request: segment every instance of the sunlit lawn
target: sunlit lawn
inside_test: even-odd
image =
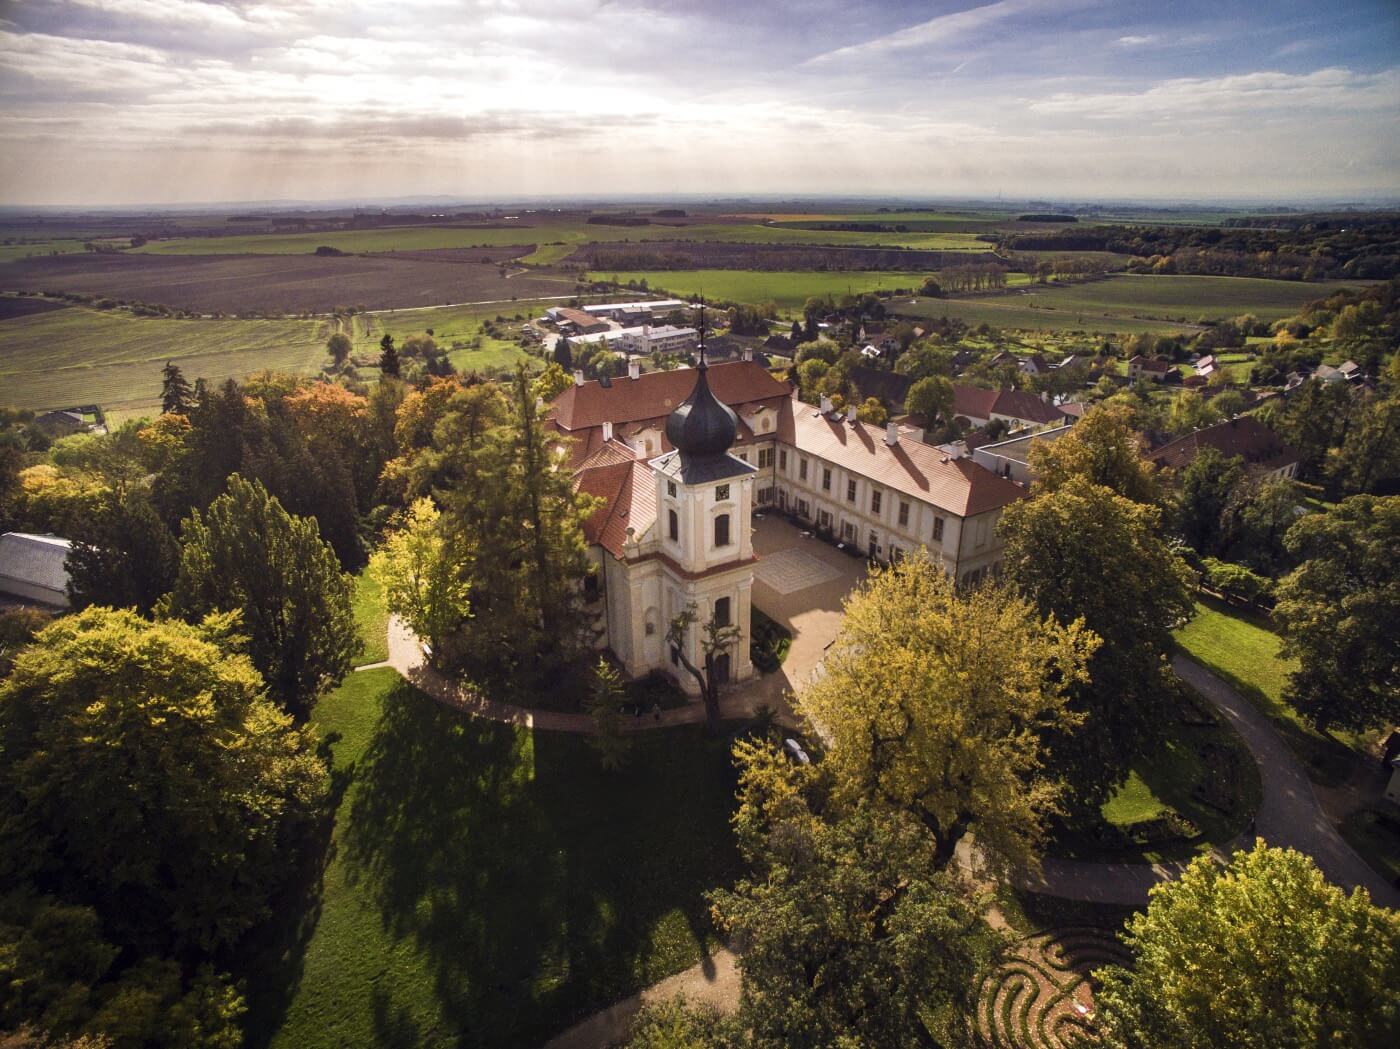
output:
[[[585,738],[474,720],[424,698],[386,669],[356,673],[320,703],[313,719],[322,736],[333,740],[334,774],[342,790],[318,904],[283,917],[290,944],[299,921],[308,932],[304,945],[275,948],[250,966],[251,1046],[304,1047],[375,1046],[537,1046],[570,1023],[700,959],[713,939],[703,892],[732,878],[736,862],[729,825],[734,786],[726,739],[709,739],[697,727],[643,733],[624,772],[605,774]]]
[[[364,570],[355,577],[355,587],[352,600],[355,617],[357,634],[361,642],[360,652],[355,660],[356,665],[363,665],[385,661],[388,657],[387,642],[388,613],[382,588],[368,571]]]
[[[1197,604],[1195,616],[1175,633],[1176,642],[1187,655],[1214,671],[1269,717],[1304,764],[1310,776],[1320,783],[1331,784],[1345,778],[1360,750],[1359,740],[1343,732],[1329,738],[1307,724],[1284,699],[1283,691],[1298,662],[1280,655],[1281,641],[1266,619],[1203,595]]]

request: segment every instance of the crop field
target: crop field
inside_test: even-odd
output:
[[[83,253],[85,250],[83,241],[74,239],[55,239],[38,243],[0,244],[0,264],[26,258],[51,256],[57,254]]]
[[[1306,303],[1328,295],[1345,282],[1306,283],[1216,276],[1171,276],[1115,274],[1101,281],[1077,284],[1034,285],[1011,294],[962,299],[919,299],[916,303],[898,302],[890,307],[899,313],[913,317],[955,316],[973,324],[985,322],[993,326],[1037,330],[1076,330],[1130,334],[1151,331],[1191,331],[1201,318],[1226,319],[1250,312],[1267,321],[1291,315]]]
[[[801,245],[669,240],[637,243],[602,242],[581,246],[568,257],[568,262],[577,263],[595,271],[632,270],[728,269],[770,271],[852,271],[869,270],[928,271],[970,262],[997,262],[989,244],[981,252],[928,250],[890,247]]]
[[[0,402],[21,407],[41,408],[93,402],[120,411],[158,406],[161,369],[168,359],[177,362],[190,380],[200,376],[215,382],[268,367],[301,373],[315,372],[326,360],[325,343],[331,328],[326,320],[178,320],[136,317],[126,312],[74,307],[0,320]]]
[[[534,226],[490,228],[412,226],[358,231],[181,238],[149,242],[134,253],[164,255],[259,254],[309,254],[322,244],[349,253],[415,251],[534,243],[538,249],[524,261],[539,263],[556,261],[587,242],[689,240],[818,245],[884,245],[950,251],[954,250],[985,251],[988,245],[969,233],[945,232],[874,233],[793,229],[758,224],[658,225],[631,227],[569,222]]]
[[[715,269],[703,270],[602,273],[592,274],[597,280],[615,277],[624,282],[646,279],[653,290],[663,289],[683,297],[704,295],[708,298],[751,303],[776,303],[780,309],[800,308],[810,296],[839,298],[870,291],[917,288],[927,274],[908,272],[878,272],[756,271]]]
[[[200,313],[328,313],[336,307],[362,305],[371,309],[568,295],[574,291],[573,278],[522,272],[503,277],[498,265],[528,251],[525,245],[403,255],[323,257],[313,256],[228,255],[167,257],[126,253],[36,258],[0,266],[0,290],[80,292],[123,300],[152,303]]]

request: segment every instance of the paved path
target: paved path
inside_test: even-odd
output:
[[[619,1043],[626,1038],[631,1020],[643,1004],[682,995],[692,1004],[709,1004],[726,1013],[733,1012],[737,1007],[741,981],[734,956],[728,949],[720,949],[697,965],[653,985],[584,1020],[546,1043],[543,1049],[599,1049]]]
[[[588,714],[529,709],[488,699],[426,664],[419,641],[397,617],[390,616],[388,632],[389,660],[384,665],[391,666],[416,687],[437,701],[475,716],[534,729],[592,735],[594,727]],[[639,718],[623,718],[623,730],[629,732],[705,723],[704,703],[695,702],[654,715],[648,713]],[[753,716],[755,706],[766,698],[767,689],[744,686],[721,699],[721,717],[725,719],[746,719]]]
[[[1290,847],[1311,856],[1330,881],[1348,890],[1357,885],[1367,888],[1374,902],[1391,908],[1400,907],[1400,892],[1367,864],[1337,832],[1323,810],[1302,767],[1264,714],[1207,669],[1180,654],[1172,658],[1175,672],[1220,710],[1245,742],[1260,770],[1263,798],[1254,833],[1239,836],[1226,850],[1249,847],[1255,834],[1272,845]],[[1144,901],[1151,886],[1179,874],[1186,862],[1153,865],[1094,863],[1046,859],[1040,877],[1026,881],[1025,887],[1064,898],[1135,905]]]

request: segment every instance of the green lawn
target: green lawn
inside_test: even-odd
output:
[[[1329,786],[1345,780],[1358,757],[1358,740],[1346,734],[1326,736],[1309,726],[1283,698],[1283,691],[1297,663],[1280,655],[1281,640],[1265,619],[1204,595],[1197,602],[1195,617],[1175,632],[1176,642],[1187,655],[1212,670],[1268,716],[1298,756],[1311,778]]]
[[[1256,812],[1263,796],[1258,770],[1242,740],[1228,725],[1188,725],[1173,717],[1163,741],[1152,756],[1131,768],[1127,781],[1100,807],[1101,822],[1117,829],[1154,819],[1173,809],[1194,823],[1202,832],[1195,841],[1174,840],[1152,845],[1106,848],[1095,838],[1094,826],[1075,826],[1053,843],[1051,852],[1064,857],[1121,862],[1152,862],[1185,857],[1229,841],[1242,832],[1249,818]],[[1236,752],[1241,772],[1240,804],[1228,814],[1204,803],[1192,794],[1205,772],[1204,749],[1212,745],[1228,748]]]
[[[267,367],[310,374],[328,361],[324,345],[331,329],[325,320],[187,319],[142,318],[125,311],[74,307],[0,320],[0,403],[39,408],[94,402],[113,409],[153,408],[159,404],[162,367],[168,359],[177,362],[190,380],[201,377],[217,382]]]
[[[830,271],[762,271],[699,269],[682,271],[629,272],[595,271],[589,279],[629,281],[647,280],[652,289],[663,289],[685,298],[703,295],[712,300],[727,300],[759,304],[773,302],[781,309],[799,309],[809,297],[833,296],[838,300],[844,295],[901,288],[917,288],[927,274],[920,272]]]
[[[708,739],[698,727],[644,733],[625,772],[605,775],[585,738],[474,720],[424,698],[386,669],[355,674],[317,706],[313,721],[332,747],[339,802],[324,875],[304,908],[285,915],[282,940],[250,963],[249,1045],[312,1049],[347,1046],[462,1047],[534,1047],[578,1019],[699,960],[714,939],[703,892],[732,878],[738,864],[728,823],[735,784],[726,739]]]
[[[382,587],[368,571],[364,570],[355,577],[353,604],[357,633],[361,641],[360,651],[355,661],[357,666],[385,661],[388,657],[387,642],[388,612]]]

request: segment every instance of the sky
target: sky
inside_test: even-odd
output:
[[[0,203],[92,206],[279,199],[334,200],[434,195],[502,203],[533,196],[694,194],[761,197],[838,195],[1086,200],[1352,200],[1400,197],[1400,0],[992,0],[863,3],[854,0],[254,0],[0,0]]]

